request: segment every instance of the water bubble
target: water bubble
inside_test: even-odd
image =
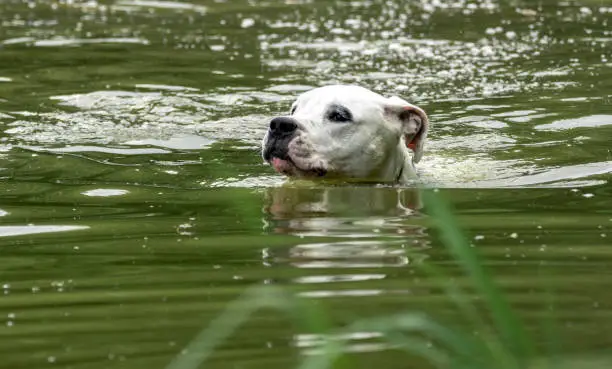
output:
[[[511,233],[509,237],[514,239],[518,238],[518,234],[516,233]]]
[[[246,18],[241,21],[241,27],[244,28],[248,28],[252,27],[255,23],[255,20],[251,18]]]
[[[493,56],[495,53],[493,48],[487,45],[481,48],[481,52],[483,56]]]
[[[177,232],[181,235],[193,235],[193,232],[188,231],[188,229],[193,228],[193,225],[188,223],[184,223],[177,226]]]

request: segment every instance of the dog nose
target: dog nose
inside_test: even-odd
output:
[[[287,136],[295,132],[298,126],[296,121],[294,119],[286,117],[278,117],[271,120],[269,130],[272,136],[280,137]]]

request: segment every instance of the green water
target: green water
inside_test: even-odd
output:
[[[282,188],[283,179],[262,163],[257,149],[270,117],[287,111],[293,98],[307,88],[332,83],[356,83],[385,94],[398,94],[429,111],[432,123],[426,155],[418,167],[422,178],[452,202],[460,222],[541,348],[560,343],[564,359],[608,367],[612,360],[612,189],[609,183],[612,166],[612,4],[599,0],[559,3],[555,1],[450,1],[219,1],[1,1],[0,5],[0,368],[164,368],[225,305],[252,284],[277,284],[324,307],[339,327],[361,317],[390,314],[407,309],[424,311],[447,323],[462,326],[459,315],[442,292],[440,282],[415,267],[425,262],[441,267],[461,284],[468,282],[443,247],[415,191],[372,187]],[[261,312],[218,350],[206,368],[289,368],[317,349],[317,340],[296,329],[279,313]],[[343,368],[421,368],[423,363],[388,348],[371,331],[348,341],[351,352],[339,366]],[[545,320],[554,313],[558,323],[555,334],[546,333]]]

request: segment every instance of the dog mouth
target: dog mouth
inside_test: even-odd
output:
[[[262,154],[263,159],[271,165],[275,171],[288,177],[307,178],[322,177],[327,175],[329,171],[329,163],[321,158],[304,133],[297,132],[293,134],[280,136],[276,135],[268,134],[264,140]]]
[[[288,155],[284,158],[273,156],[268,161],[273,168],[277,172],[288,176],[307,177],[324,177],[327,173],[327,169],[320,167],[312,167],[308,169],[303,168],[299,167]]]
[[[319,161],[313,161],[310,153],[300,151],[296,150],[292,153],[287,144],[271,141],[266,147],[263,154],[264,159],[273,167],[276,172],[291,177],[322,177],[326,175],[328,171],[326,165]]]
[[[290,172],[295,169],[295,165],[289,160],[285,160],[277,157],[273,157],[269,162],[272,167],[279,173],[285,174]]]

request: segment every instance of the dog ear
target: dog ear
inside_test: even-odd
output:
[[[418,163],[422,158],[424,145],[427,135],[429,127],[429,121],[427,115],[424,110],[417,106],[411,104],[399,97],[395,96],[388,99],[389,104],[386,109],[387,112],[393,114],[401,123],[401,130],[407,147],[414,152],[413,159],[414,164]]]

